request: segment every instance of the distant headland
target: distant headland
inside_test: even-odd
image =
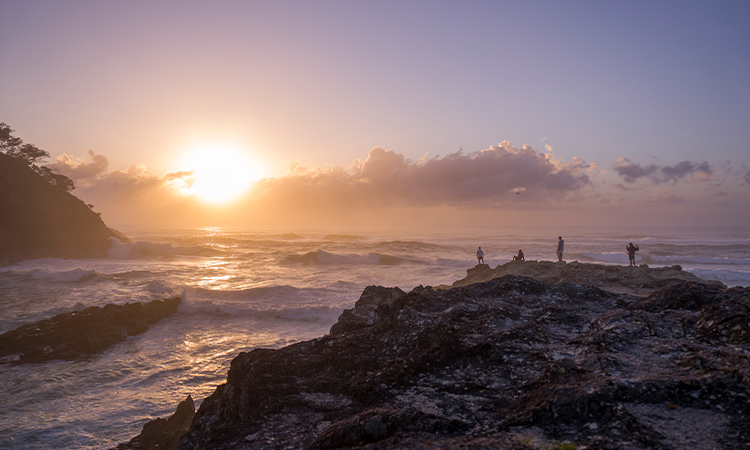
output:
[[[64,189],[57,187],[41,176],[28,165],[6,154],[0,153],[0,237],[0,266],[16,263],[23,260],[51,257],[58,258],[88,258],[105,257],[111,244],[110,239],[117,239],[123,242],[129,242],[127,238],[117,231],[106,226],[101,217],[82,201]]]

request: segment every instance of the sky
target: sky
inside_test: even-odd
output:
[[[16,131],[14,135],[51,153],[47,164],[75,181],[74,194],[91,205],[114,227],[327,227],[490,226],[749,226],[750,215],[750,2],[742,1],[234,1],[0,1],[0,119]]]

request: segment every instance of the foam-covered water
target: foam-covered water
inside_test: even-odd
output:
[[[123,230],[135,243],[114,243],[107,259],[85,260],[39,259],[0,269],[0,333],[59,314],[89,307],[182,296],[183,300],[176,314],[102,353],[74,362],[53,361],[41,364],[0,367],[0,448],[38,449],[49,448],[91,449],[108,448],[135,436],[147,420],[170,415],[179,401],[190,393],[198,403],[224,381],[230,360],[239,352],[259,347],[274,348],[326,334],[343,309],[351,307],[367,285],[398,286],[407,291],[418,285],[450,284],[476,264],[475,251],[482,245],[486,263],[492,266],[505,263],[522,248],[528,260],[554,260],[558,234],[565,238],[565,260],[607,264],[628,264],[625,246],[632,241],[640,246],[636,261],[655,267],[677,264],[703,278],[719,280],[730,286],[750,284],[750,229],[525,229],[425,230],[333,233],[325,231],[272,232],[212,229],[190,230]]]

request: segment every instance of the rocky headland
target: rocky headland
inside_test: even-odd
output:
[[[182,298],[177,297],[168,299],[152,301],[144,304],[138,302],[121,305],[109,304],[103,307],[91,307],[78,311],[60,314],[52,318],[24,325],[0,335],[0,361],[16,364],[25,363],[37,363],[56,359],[71,360],[103,351],[113,345],[126,339],[131,336],[143,333],[154,323],[176,312]]]
[[[274,350],[260,349],[241,353],[232,361],[226,382],[203,401],[178,449],[331,449],[335,448],[410,449],[494,448],[499,449],[729,449],[750,448],[750,288],[727,288],[719,283],[703,281],[677,268],[657,269],[576,264],[523,262],[492,269],[483,266],[469,270],[469,276],[448,290],[420,286],[407,293],[398,288],[367,287],[352,310],[345,310],[327,336]]]
[[[110,247],[112,238],[125,242],[129,242],[127,238],[117,231],[106,226],[99,215],[81,200],[69,193],[52,185],[28,166],[5,154],[0,153],[0,266],[16,263],[23,260],[51,257],[58,258],[86,258],[105,257]]]

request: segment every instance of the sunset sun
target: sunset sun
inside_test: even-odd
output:
[[[187,195],[192,195],[205,202],[215,204],[224,204],[237,199],[247,192],[251,185],[262,177],[261,169],[258,162],[254,160],[248,154],[233,147],[221,146],[198,147],[187,153],[183,159],[183,167],[192,173],[190,180],[182,189],[183,193]]]

